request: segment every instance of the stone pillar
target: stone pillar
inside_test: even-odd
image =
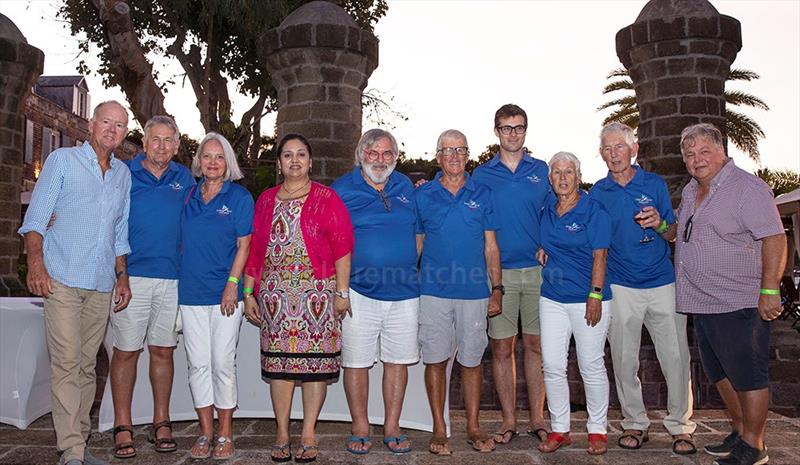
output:
[[[38,49],[29,45],[24,37],[12,21],[0,13],[0,296],[28,296],[25,286],[18,278],[18,258],[20,254],[20,239],[16,231],[21,223],[20,190],[22,179],[24,124],[24,104],[36,80],[43,70],[44,54]]]
[[[731,65],[742,45],[740,22],[734,18],[722,15],[706,0],[651,0],[644,7],[634,23],[620,30],[616,36],[616,48],[618,57],[629,73],[634,84],[640,117],[638,132],[639,144],[639,162],[646,169],[659,173],[667,182],[674,200],[680,195],[680,190],[689,179],[682,160],[679,144],[681,130],[687,126],[700,122],[713,123],[726,134],[724,89]]]
[[[280,26],[266,32],[260,40],[260,51],[277,92],[279,107],[276,126],[277,139],[288,133],[299,133],[309,139],[314,153],[313,176],[316,181],[329,183],[353,167],[355,146],[361,134],[362,108],[362,92],[378,63],[378,40],[372,33],[360,29],[354,20],[338,4],[322,1],[313,1],[302,6],[287,16]]]

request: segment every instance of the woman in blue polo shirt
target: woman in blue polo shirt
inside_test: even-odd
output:
[[[189,372],[189,384],[200,425],[200,434],[191,450],[191,458],[204,458],[227,459],[235,454],[232,439],[232,414],[237,405],[237,390],[235,357],[243,311],[242,290],[239,283],[249,250],[254,204],[251,194],[244,187],[230,182],[243,177],[230,143],[222,136],[211,132],[200,143],[192,164],[192,171],[195,176],[202,176],[196,188],[191,191],[185,205],[181,223],[182,255],[179,278],[179,300]],[[219,420],[216,441],[212,445],[214,408]]]
[[[558,152],[549,162],[551,183],[555,198],[548,202],[542,212],[540,261],[544,264],[540,303],[541,342],[544,378],[552,431],[544,442],[539,445],[539,450],[546,453],[570,444],[570,398],[567,377],[567,361],[570,338],[575,337],[578,363],[585,390],[588,415],[587,427],[589,442],[588,454],[598,455],[607,452],[607,437],[606,433],[609,384],[604,363],[604,348],[610,317],[610,290],[605,281],[607,250],[609,246],[611,226],[610,217],[600,204],[579,190],[580,176],[580,161],[570,152]]]

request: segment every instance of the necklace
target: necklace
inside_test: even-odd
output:
[[[282,188],[290,197],[292,196],[306,187],[310,182],[310,177],[305,183],[298,188],[290,191],[287,187],[285,183],[282,184]]]

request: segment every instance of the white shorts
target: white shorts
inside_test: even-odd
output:
[[[413,364],[419,361],[418,324],[419,298],[396,301],[383,301],[370,298],[350,289],[350,299],[352,316],[346,316],[342,322],[342,365],[347,368],[368,368],[374,364],[380,352],[380,360],[385,363],[404,364]]]
[[[127,307],[121,311],[115,313],[112,308],[110,319],[114,341],[113,347],[123,351],[137,351],[142,349],[146,340],[148,345],[160,347],[173,347],[177,345],[177,338],[176,321],[178,310],[178,280],[139,277],[131,276],[129,281],[132,295],[132,299]]]

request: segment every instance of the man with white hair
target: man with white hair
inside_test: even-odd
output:
[[[349,294],[351,310],[342,323],[342,364],[344,368],[344,385],[352,420],[352,428],[346,449],[353,454],[367,454],[371,447],[368,416],[369,370],[378,358],[383,362],[384,425],[384,444],[392,453],[410,453],[412,443],[400,431],[399,420],[407,383],[407,366],[419,361],[418,328],[419,290],[417,267],[418,256],[415,239],[416,218],[414,207],[414,187],[408,178],[395,170],[398,153],[397,142],[390,132],[372,128],[361,137],[356,150],[356,167],[332,185],[347,207],[353,224],[355,239]]]

